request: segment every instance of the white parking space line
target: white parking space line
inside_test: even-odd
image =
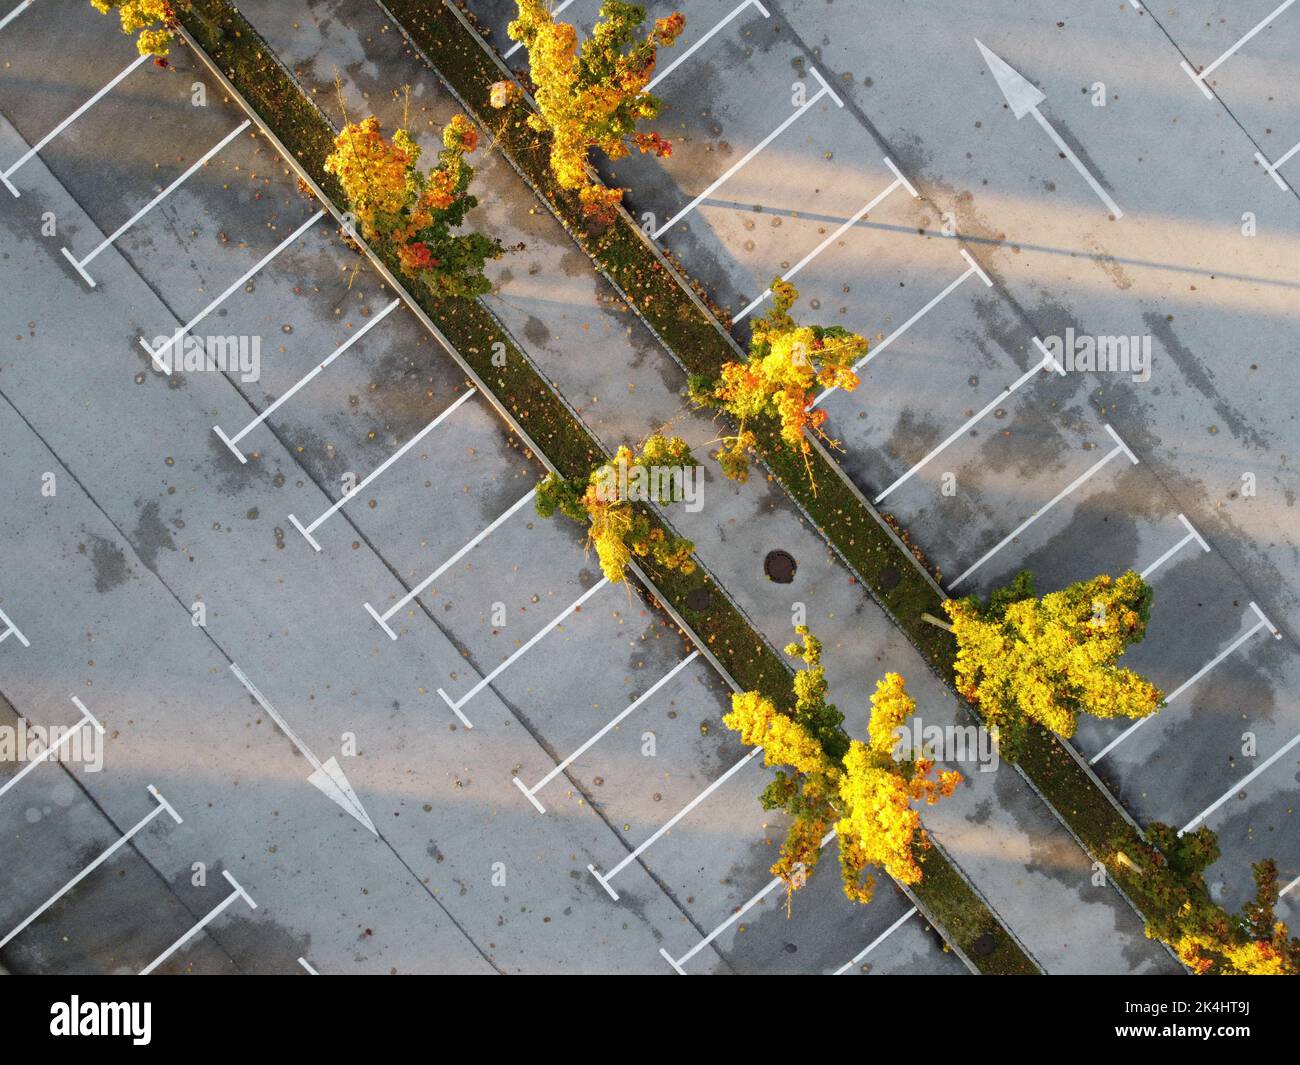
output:
[[[969,264],[966,270],[906,321],[854,364],[852,368],[856,372],[885,350],[972,276],[979,276],[987,287],[992,287],[992,281],[965,249],[959,249],[959,253]],[[832,386],[822,392],[813,400],[808,409],[816,407],[825,399],[839,390],[839,386]]]
[[[919,195],[915,189],[900,172],[890,159],[884,158],[884,163],[895,173],[896,178],[881,192],[841,225],[781,278],[784,281],[789,281],[822,252],[839,238],[898,188],[906,187],[914,198]],[[768,288],[751,302],[733,319],[733,323],[741,321],[763,302],[772,296],[772,289]]]
[[[700,194],[693,199],[670,220],[653,233],[656,240],[678,222],[689,214],[790,126],[814,106],[825,96],[829,95],[839,107],[843,107],[843,102],[816,68],[812,67],[810,71],[822,87],[817,92]]]
[[[563,0],[553,8],[551,12],[552,16],[558,16],[575,1],[573,0]],[[523,42],[516,42],[503,54],[503,58],[507,59],[524,46]]]
[[[21,0],[23,1],[0,20],[0,29],[2,29],[24,12],[27,8],[31,6],[34,0]]]
[[[233,887],[232,893],[143,970],[139,975],[149,975],[187,942],[201,931],[236,901],[242,898],[252,910],[257,910],[257,904],[228,871],[223,870],[223,876]]]
[[[1266,17],[1218,58],[1197,74],[1186,60],[1180,61],[1180,67],[1193,79],[1207,99],[1213,99],[1213,94],[1205,84],[1205,80],[1223,63],[1260,32],[1295,2],[1295,0],[1286,0]]]
[[[734,912],[711,932],[678,959],[674,959],[664,948],[660,947],[660,953],[679,975],[687,975],[684,968],[685,964],[699,952],[715,940],[721,933],[734,924],[775,889],[785,883],[784,879],[778,876],[773,878],[768,884]],[[821,840],[820,849],[824,849],[835,836],[835,831],[831,830]],[[797,863],[795,868],[796,876],[804,870],[803,863]]]
[[[918,472],[989,413],[1027,382],[1046,369],[1053,369],[1064,377],[1064,372],[1049,351],[1040,363],[1032,367],[1013,383],[1004,390],[980,411],[971,417],[958,429],[876,497],[874,502],[878,504],[909,480]]]
[[[624,858],[607,874],[602,875],[592,864],[587,865],[589,870],[615,902],[620,898],[608,882],[612,879],[671,829],[714,791],[762,752],[762,747],[756,747],[746,755],[703,791],[646,840]]]
[[[1297,888],[1300,884],[1300,876],[1298,876],[1279,891],[1279,897],[1285,896],[1289,893]]]
[[[1153,572],[1190,542],[1196,541],[1204,553],[1208,553],[1210,549],[1209,545],[1193,527],[1184,514],[1180,513],[1176,516],[1187,530],[1187,534],[1152,563],[1138,575],[1145,581]]]
[[[1271,163],[1259,152],[1254,153],[1256,158],[1282,191],[1290,191],[1289,187],[1279,174],[1278,170],[1295,155],[1300,151],[1300,142],[1299,142],[1275,162]]]
[[[962,583],[986,562],[1019,536],[1032,524],[1088,480],[1118,455],[1123,454],[1136,466],[1138,459],[1118,436],[1110,425],[1103,426],[1116,442],[1116,446],[1102,458],[1023,522],[1014,530],[948,585],[950,591]]]
[[[437,689],[438,693],[467,729],[474,727],[460,709],[571,614],[580,609],[583,603],[609,582],[607,577],[603,577],[560,614],[475,685],[469,692],[458,700],[453,701],[441,687]]]
[[[866,956],[918,912],[917,908],[913,906],[887,929],[860,952],[836,971],[834,975],[842,975],[855,966],[861,963]]]
[[[66,246],[61,249],[62,254],[74,267],[91,288],[96,287],[96,282],[85,269],[86,265],[112,244],[154,207],[184,182],[252,123],[246,119],[136,213],[83,258],[78,260]]]
[[[75,876],[0,941],[0,950],[28,927],[68,892],[105,862],[163,812],[167,812],[178,825],[184,821],[152,784],[147,789],[157,802],[155,808]]]
[[[1179,836],[1196,827],[1232,796],[1242,791],[1255,779],[1279,760],[1300,743],[1300,734],[1298,734],[1255,769],[1179,830]],[[1294,881],[1288,888],[1294,886]]]
[[[314,976],[319,975],[318,971],[307,962],[305,958],[299,957],[297,960],[299,965],[309,974]]]
[[[1188,689],[1259,631],[1267,627],[1276,639],[1281,639],[1281,634],[1266,617],[1255,602],[1251,601],[1249,606],[1259,618],[1256,623],[1166,697],[1166,706]],[[1137,721],[1103,748],[1097,755],[1090,759],[1090,764],[1096,764],[1135,732],[1155,715],[1151,715]]]
[[[12,634],[17,637],[18,641],[25,647],[30,647],[30,642],[14,622],[0,609],[0,621],[4,624],[5,628],[3,632],[0,632],[0,644]]]
[[[49,745],[0,788],[0,798],[17,784],[29,773],[54,755],[66,743],[86,725],[90,724],[102,736],[106,730],[77,696],[71,696],[72,701],[82,713],[81,719],[63,733],[59,740]]]
[[[253,267],[233,283],[184,326],[178,327],[171,338],[155,351],[141,336],[139,343],[150,356],[159,370],[164,373],[172,372],[160,357],[178,343],[189,331],[291,244],[316,222],[326,214],[325,209],[320,209]]]
[[[294,514],[289,514],[288,519],[318,553],[322,548],[312,535],[316,529],[338,511],[352,498],[361,492],[390,466],[400,458],[478,391],[475,387],[471,387],[459,397],[410,440],[372,472],[349,492],[345,493],[342,497],[309,525],[304,527]]]
[[[759,0],[744,0],[739,5],[680,55],[665,69],[654,77],[647,85],[645,91],[650,92],[676,68],[738,16],[744,10],[752,4],[764,18],[770,18],[770,13]],[[561,5],[557,12],[565,5]]]
[[[7,169],[0,173],[0,180],[14,197],[19,197],[20,193],[10,180],[15,172],[43,149],[46,145],[108,93],[119,83],[148,59],[150,55],[141,55],[71,114],[63,120]]]
[[[297,392],[308,383],[382,320],[402,302],[398,299],[394,299],[342,344],[323,361],[315,367],[233,437],[228,437],[218,425],[213,427],[216,434],[243,465],[248,461],[236,445],[245,436],[264,421]]]
[[[364,607],[394,642],[399,636],[388,624],[388,620],[412,601],[453,565],[478,545],[536,495],[535,487],[517,501],[513,505],[467,543],[428,577],[384,613],[380,615],[369,602],[363,603]]]
[[[512,777],[515,786],[522,791],[539,813],[546,813],[545,807],[536,797],[536,793],[562,773],[577,759],[657,692],[662,687],[699,656],[699,650],[693,650],[690,655],[676,665],[672,670],[653,685],[569,756],[556,766],[534,786],[529,788],[516,776]]]

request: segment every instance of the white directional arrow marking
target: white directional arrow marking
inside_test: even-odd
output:
[[[1046,96],[1003,60],[976,39],[976,43],[1017,120],[1030,113],[1042,128],[1046,131],[1059,150],[1085,179],[1093,190],[1101,199],[1116,220],[1124,215],[1113,199],[1039,111],[1038,106],[1045,101]]]
[[[236,664],[230,663],[230,669],[259,704],[315,769],[308,779],[319,790],[376,835],[377,831],[334,756],[322,764],[282,717]]]

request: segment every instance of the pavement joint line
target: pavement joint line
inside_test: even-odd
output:
[[[649,92],[653,91],[656,85],[733,20],[746,8],[753,4],[764,18],[770,18],[770,13],[760,0],[742,0],[742,2],[683,53],[671,64],[648,83],[644,91]],[[572,0],[566,0],[566,4],[561,4],[555,10],[556,14]]]
[[[0,609],[0,622],[3,622],[5,626],[5,631],[0,634],[0,642],[2,642],[12,634],[17,637],[20,643],[26,648],[30,647],[30,642],[28,639],[13,621]]]
[[[166,812],[179,824],[183,823],[181,817],[152,784],[147,788],[158,803],[153,810],[138,822],[43,903],[0,941],[1,950],[78,884],[103,864],[162,813]]]
[[[425,590],[441,575],[484,540],[529,501],[535,497],[537,489],[533,488],[463,546],[428,577],[399,600],[381,616],[368,601],[362,605],[384,630],[392,640],[397,641],[398,635],[387,623],[390,618],[406,606]]]
[[[141,337],[138,342],[150,356],[159,370],[164,373],[173,372],[160,360],[160,355],[175,345],[196,325],[201,321],[226,299],[275,258],[316,222],[326,214],[325,209],[319,209],[253,267],[232,284],[210,303],[196,316],[183,326],[177,327],[171,339],[155,350]]]
[[[609,582],[608,577],[603,577],[561,613],[554,618],[543,628],[483,678],[465,695],[454,702],[441,686],[436,691],[468,729],[474,727],[461,711],[462,707],[557,626],[566,618],[580,608],[584,602]]]
[[[95,282],[85,269],[86,265],[112,244],[153,208],[163,200],[241,133],[251,125],[251,120],[245,119],[240,125],[229,133],[129,219],[103,240],[87,255],[78,261],[66,246],[61,249],[62,253],[73,265],[92,288],[97,287]]]
[[[298,964],[309,974],[315,976],[320,975],[316,969],[303,957],[299,957],[297,960]]]
[[[0,17],[0,29],[2,29],[24,12],[35,0],[22,0],[22,2],[1,19]]]
[[[219,904],[145,968],[139,975],[149,975],[187,942],[201,931],[236,901],[242,898],[253,910],[257,910],[257,904],[227,870],[223,870],[223,876],[233,887],[231,894]]]
[[[763,748],[755,747],[706,788],[648,838],[627,855],[607,874],[601,874],[591,863],[587,868],[616,902],[620,898],[608,882],[668,832],[682,819],[732,776],[761,753]]]
[[[1198,75],[1185,59],[1179,64],[1198,85],[1207,98],[1213,99],[1213,95],[1204,83],[1206,78],[1224,62],[1269,25],[1288,8],[1294,4],[1296,0],[1286,0],[1264,18],[1225,52],[1202,70]]]
[[[66,743],[87,724],[91,724],[100,735],[104,735],[105,729],[79,698],[75,695],[70,698],[81,712],[81,718],[63,733],[55,743],[47,745],[44,751],[32,759],[0,788],[0,798],[4,795],[30,772],[49,759]]]
[[[1211,551],[1208,544],[1193,527],[1184,514],[1179,513],[1178,518],[1188,531],[1186,535],[1138,574],[1144,581],[1165,562],[1176,554],[1186,545],[1194,541],[1198,543],[1204,553]]]
[[[986,562],[1019,536],[1032,524],[1049,511],[1059,502],[1087,481],[1118,455],[1126,453],[1127,449],[1122,442],[1063,489],[1046,504],[1041,507],[981,557],[953,581],[948,585],[950,593]]]
[[[15,172],[37,154],[51,141],[102,98],[120,82],[151,57],[146,54],[140,56],[89,99],[64,119],[1,174],[9,191],[17,198],[20,194],[17,189],[9,180]]]
[[[1298,143],[1276,161],[1271,163],[1260,151],[1256,151],[1255,157],[1282,191],[1290,191],[1289,187],[1277,171],[1298,152],[1300,152],[1300,141]]]
[[[687,975],[683,966],[701,950],[708,946],[724,931],[760,902],[778,886],[785,882],[783,877],[777,876],[742,905],[736,909],[721,923],[678,959],[673,959],[664,948],[660,948],[660,953],[680,975]],[[819,845],[819,850],[825,848],[837,834],[833,828],[822,839]],[[796,877],[804,871],[804,862],[796,863],[793,873]]]
[[[699,656],[700,652],[696,649],[680,662],[591,737],[543,777],[537,784],[530,788],[524,785],[518,776],[513,776],[512,780],[540,813],[545,813],[546,809],[536,797],[536,793],[565,771],[571,764],[632,713]]]
[[[276,410],[349,348],[403,302],[395,298],[334,350],[329,356],[310,371],[233,437],[228,437],[218,425],[213,427],[215,433],[231,451],[242,465],[247,463],[246,458],[236,445],[245,436],[269,417]]]
[[[427,425],[351,490],[347,492],[309,525],[305,527],[293,514],[288,515],[289,519],[317,552],[321,551],[321,547],[312,535],[316,529],[379,476],[391,465],[398,460],[464,403],[477,393],[477,388],[472,386]]]
[[[1178,835],[1181,836],[1198,825],[1236,793],[1245,789],[1250,783],[1283,757],[1300,742],[1300,732],[1298,734],[1245,777],[1222,795],[1214,802],[1180,829]],[[1287,890],[1295,886],[1296,881],[1292,881]]]
[[[838,227],[799,262],[781,277],[781,281],[789,281],[822,252],[857,223],[881,202],[906,182],[899,176],[881,192]],[[753,300],[733,319],[733,323],[741,321],[772,295],[772,289],[768,288]]]
[[[1165,707],[1219,664],[1261,629],[1266,627],[1270,628],[1277,639],[1281,639],[1281,634],[1271,624],[1259,609],[1253,600],[1250,604],[1260,619],[1249,629],[1220,652],[1165,698]],[[1113,740],[1088,761],[1090,765],[1095,765],[1155,715],[1150,715],[1139,719]]]
[[[656,240],[689,214],[765,148],[790,126],[807,112],[828,93],[838,100],[834,93],[824,81],[814,67],[812,72],[824,86],[798,108],[703,191],[693,199],[666,223],[653,233]]]
[[[1006,388],[980,411],[968,419],[954,432],[920,461],[898,478],[874,499],[874,503],[878,505],[898,488],[905,483],[954,442],[961,437],[1001,403],[1012,395],[1024,384],[1049,366],[1049,361],[1054,362],[1050,354],[1044,360],[1024,373],[1012,384]]]
[[[873,950],[890,936],[895,931],[919,912],[917,907],[913,906],[900,917],[887,929],[860,952],[837,970],[834,975],[842,975],[851,968],[857,965]]]
[[[552,17],[561,13],[575,1],[573,0],[563,0],[553,8],[551,12]],[[508,58],[525,45],[523,42],[516,42],[512,47],[503,54],[503,58]]]

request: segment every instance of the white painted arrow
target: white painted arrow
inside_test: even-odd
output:
[[[230,668],[243,685],[315,769],[307,780],[377,836],[377,831],[334,756],[323,764],[311,751],[236,664],[231,663]]]
[[[1124,214],[1114,200],[1039,111],[1039,105],[1046,100],[1046,95],[977,39],[975,41],[1017,120],[1021,119],[1027,114],[1032,114],[1038,123],[1047,133],[1059,150],[1085,179],[1093,190],[1101,199],[1115,219],[1121,218]]]

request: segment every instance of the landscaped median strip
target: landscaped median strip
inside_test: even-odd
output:
[[[560,188],[549,170],[549,143],[524,123],[531,109],[526,98],[499,110],[490,106],[490,88],[507,70],[453,0],[377,0],[460,99],[496,137],[498,147],[686,372],[716,376],[726,362],[745,359],[744,353],[689,283],[623,210],[605,232],[594,235],[585,224],[577,197]],[[957,645],[943,629],[924,620],[942,614],[943,593],[900,538],[851,484],[842,470],[818,443],[809,458],[813,476],[810,480],[802,458],[781,442],[775,425],[751,422],[762,461],[845,563],[951,686]],[[1103,861],[1125,897],[1147,919],[1159,910],[1133,856],[1153,854],[1139,827],[1071,748],[1050,732],[1034,730],[1018,763],[1031,785],[1093,858]]]
[[[551,469],[569,477],[583,476],[608,457],[571,409],[534,367],[483,303],[475,300],[441,300],[407,293],[407,301],[428,317],[427,324],[467,370],[525,444]],[[340,204],[342,191],[323,167],[337,132],[239,12],[224,0],[195,0],[180,16],[189,35],[326,198]],[[650,599],[659,601],[737,688],[760,691],[782,705],[788,700],[790,673],[786,665],[702,568],[690,575],[654,569],[640,576]],[[1039,970],[965,878],[936,848],[927,854],[925,880],[909,895],[967,963],[987,974],[1035,973]],[[367,253],[385,268],[390,284],[397,288],[398,263],[378,250],[367,248]],[[493,344],[507,345],[506,366],[493,364]],[[658,513],[648,511],[651,521],[670,531]],[[472,36],[460,40],[476,48]],[[666,291],[678,292],[675,281]]]

